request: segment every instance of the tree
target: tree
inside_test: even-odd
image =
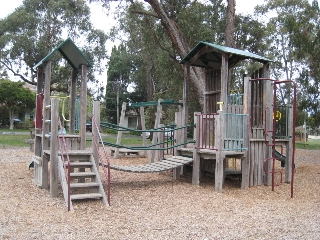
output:
[[[270,45],[269,50],[270,58],[274,60],[274,64],[271,64],[272,75],[276,79],[293,79],[299,72],[299,67],[301,63],[297,58],[298,49],[293,44],[293,32],[290,30],[292,22],[290,19],[295,19],[304,14],[305,9],[308,5],[307,0],[291,0],[285,1],[269,0],[263,5],[256,7],[256,17],[262,19],[266,15],[271,16],[266,23],[266,31],[268,31]],[[283,104],[292,102],[292,85],[288,84],[279,86],[279,90],[280,102]]]
[[[5,66],[6,70],[30,84],[36,85],[36,69],[33,67],[64,40],[66,34],[76,43],[84,42],[82,50],[96,68],[88,70],[88,79],[95,83],[94,71],[102,72],[103,68],[100,63],[106,56],[106,52],[105,43],[107,39],[106,35],[101,31],[93,28],[89,20],[90,12],[89,8],[84,0],[63,0],[59,1],[51,0],[24,0],[22,5],[11,14],[5,18],[0,20],[0,65]],[[65,80],[70,77],[70,69],[65,69],[66,62],[61,60],[61,56],[55,55],[51,59],[55,63],[52,73],[52,83],[56,83],[55,85],[58,91],[66,91],[66,87]],[[63,80],[63,84],[58,84]]]
[[[131,62],[130,57],[127,53],[125,44],[121,44],[118,47],[114,46],[111,53],[108,70],[108,82],[109,82],[115,87],[113,88],[116,92],[117,106],[116,111],[117,109],[117,124],[119,124],[119,120],[120,116],[119,112],[120,110],[120,103],[119,105],[120,99],[120,95],[124,96],[127,92],[127,89],[130,82],[129,75],[130,77],[131,66]]]
[[[206,11],[198,11],[199,15],[202,21],[197,25],[193,23],[191,26],[190,19],[198,15],[192,14],[186,14],[187,9],[191,12],[195,9],[199,9],[199,6],[204,6],[204,4],[199,3],[196,1],[185,0],[181,1],[170,1],[172,0],[165,1],[149,0],[142,4],[138,1],[130,0],[126,1],[124,0],[119,2],[124,3],[128,3],[130,11],[135,14],[138,14],[147,18],[154,18],[154,23],[155,21],[159,30],[159,25],[161,25],[161,29],[166,35],[170,41],[171,50],[170,53],[174,57],[176,61],[180,60],[190,52],[191,48],[194,44],[194,41],[207,40],[211,39],[211,41],[215,39],[215,34],[220,31],[215,32],[211,32],[211,38],[205,39],[197,39],[196,36],[187,36],[191,37],[192,41],[186,36],[182,30],[182,28],[186,29],[190,28],[197,31],[197,27],[205,26],[200,29],[203,29],[209,26],[204,24],[206,22],[214,26],[215,23],[214,18],[219,17],[224,14],[218,11],[223,7],[222,0],[216,1],[210,1],[213,7]],[[203,99],[204,81],[203,74],[203,70],[199,68],[192,68],[190,74],[190,80],[201,107],[203,108],[204,104]],[[90,2],[99,1],[104,3],[107,8],[113,0],[90,0]],[[204,20],[202,17],[211,12],[208,10],[211,10],[213,20],[208,18]],[[160,48],[164,45],[159,46],[160,41],[155,40]],[[146,72],[152,69],[152,65],[150,65]],[[123,5],[118,4],[124,9]],[[213,10],[215,8],[218,13]],[[208,32],[207,28],[204,32]],[[192,27],[193,24],[196,27]]]
[[[23,82],[13,82],[7,79],[2,79],[4,80],[0,80],[0,104],[6,107],[7,108],[9,113],[10,127],[11,131],[14,128],[13,123],[14,113],[20,109],[27,110],[31,110],[36,107],[35,106],[35,93],[33,92],[29,89],[24,87],[25,83]]]
[[[318,1],[314,0],[311,5],[307,0],[293,0],[283,1],[269,0],[266,4],[256,8],[259,17],[266,15],[271,13],[271,17],[266,24],[271,44],[270,52],[275,60],[275,64],[272,66],[273,74],[277,80],[283,78],[295,80],[298,84],[298,104],[299,110],[308,112],[314,120],[314,124],[320,124],[320,110],[319,106],[320,100],[320,68],[319,64],[320,60],[319,54],[317,54],[320,50],[320,21],[319,19],[320,13]],[[281,88],[280,95],[281,103],[290,102],[292,91],[292,85],[288,85],[284,88]]]

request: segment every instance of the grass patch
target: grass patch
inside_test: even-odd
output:
[[[309,141],[305,143],[301,141],[296,141],[295,147],[298,149],[303,149],[316,150],[320,150],[320,140],[309,140]]]
[[[11,130],[8,128],[0,128],[0,132],[10,132],[8,133],[13,132],[29,132],[29,129],[15,129]]]
[[[5,135],[1,134],[0,137],[0,148],[13,147],[25,147],[29,146],[29,144],[25,144],[24,141],[24,140],[28,138],[28,135],[22,135],[12,134]]]

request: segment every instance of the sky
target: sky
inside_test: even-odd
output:
[[[89,5],[91,8],[91,21],[96,29],[100,29],[108,32],[110,28],[114,23],[113,19],[108,18],[105,12],[101,6],[101,4],[95,3]],[[244,14],[248,13],[252,14],[256,5],[260,5],[264,3],[264,0],[236,0],[236,13],[244,13]],[[0,9],[0,19],[5,17],[14,11],[16,7],[20,6],[24,0],[11,0],[7,1],[5,0],[1,0],[1,2],[5,2]],[[104,85],[107,83],[106,76],[106,72],[100,76],[96,77],[101,81],[102,81]],[[114,43],[110,42],[110,52]],[[107,53],[110,54],[111,52]]]
[[[105,12],[101,6],[102,4],[94,3],[89,5],[91,8],[91,21],[96,29],[100,29],[108,32],[112,26],[114,21],[112,19],[108,18]],[[253,13],[254,6],[259,4],[263,4],[263,0],[236,0],[236,12],[238,13],[242,12],[243,13]],[[5,2],[0,9],[0,19],[6,17],[22,4],[23,0],[11,0],[7,1],[5,0],[1,0],[1,2]],[[107,82],[105,71],[101,76],[97,76],[98,80],[103,82],[104,86]],[[110,42],[110,51],[114,43]],[[111,54],[109,51],[108,54]]]

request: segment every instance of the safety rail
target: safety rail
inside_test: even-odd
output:
[[[98,125],[97,125],[95,117],[93,115],[92,120],[93,124],[95,129],[96,129],[99,139],[99,141],[102,145],[103,152],[106,162],[105,164],[104,159],[100,152],[99,144],[96,140],[96,138],[94,134],[94,131],[92,131],[92,140],[96,149],[98,154],[99,164],[99,165],[103,166],[103,171],[107,181],[107,196],[109,206],[110,204],[110,160],[107,152],[105,148],[104,143],[102,140],[102,139]]]
[[[215,145],[215,116],[219,114],[217,113],[210,113],[206,114],[196,114],[197,120],[197,124],[196,128],[197,134],[196,144],[195,148],[202,149],[206,149],[217,150],[216,146]]]
[[[245,142],[246,130],[247,114],[243,114],[225,113],[221,112],[221,113],[196,114],[197,120],[197,130],[196,148],[203,149],[218,150],[218,145],[216,141],[221,139],[216,139],[216,133],[219,131],[224,131],[221,135],[224,144],[220,147],[224,151],[239,151],[248,149]],[[225,131],[217,128],[216,121],[224,121],[219,125],[225,125]],[[220,115],[221,114],[221,117],[217,117]]]
[[[228,113],[224,113],[224,120],[226,127],[224,138],[224,145],[223,150],[227,150],[225,151],[231,150],[235,151],[240,150],[246,150],[248,149],[246,145],[245,139],[246,133],[246,124],[248,116],[248,114],[240,114]]]
[[[227,96],[227,104],[236,105],[243,105],[243,98],[244,94],[237,93],[233,93]]]
[[[61,154],[61,158],[64,170],[66,175],[67,187],[68,197],[67,195],[68,206],[68,210],[69,212],[71,207],[70,190],[70,164],[70,160],[68,152],[68,148],[65,140],[63,128],[61,122],[59,115],[58,117],[58,121],[60,129],[60,137],[58,137],[58,139],[59,149]],[[66,166],[66,162],[68,163],[67,168]],[[61,138],[63,142],[61,144]],[[66,160],[65,162],[65,157],[67,158]]]

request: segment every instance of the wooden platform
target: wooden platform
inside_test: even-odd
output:
[[[119,154],[126,155],[126,156],[133,155],[139,155],[139,152],[141,151],[137,150],[133,150],[124,148],[120,148],[119,150]],[[116,149],[111,149],[111,156],[114,156]]]
[[[215,159],[217,151],[216,150],[204,149],[197,149],[197,153],[200,154],[201,158],[206,159]],[[222,151],[223,155],[228,158],[241,158],[244,156],[244,152],[236,151]],[[178,151],[179,152],[181,156],[188,157],[192,157],[193,155],[193,148],[179,148]]]
[[[143,165],[133,166],[119,166],[111,165],[110,168],[116,170],[128,172],[144,173],[153,172],[160,172],[170,170],[190,163],[194,160],[192,158],[177,156],[172,156],[171,158],[157,162]]]

